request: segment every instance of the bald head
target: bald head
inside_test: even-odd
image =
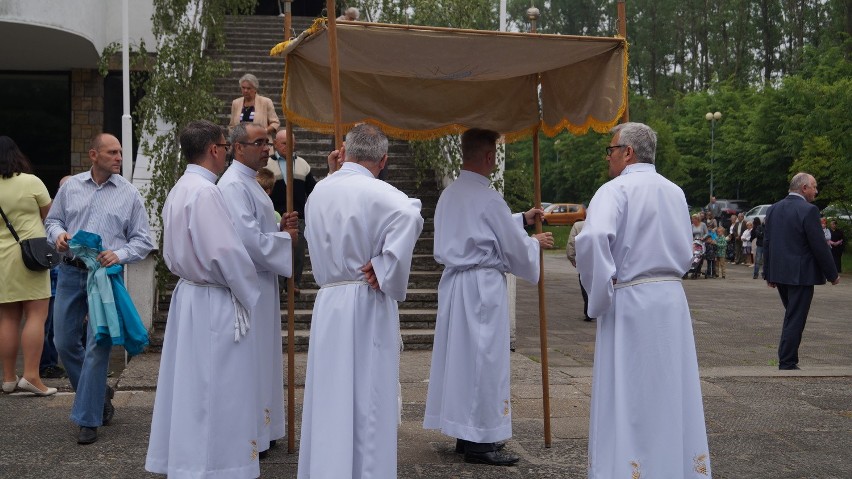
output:
[[[813,176],[804,172],[799,172],[792,178],[789,189],[789,192],[793,193],[797,193],[801,195],[809,202],[813,202],[818,192],[817,187],[817,182]]]
[[[288,129],[280,129],[276,134],[273,143],[276,152],[282,157],[286,157],[287,149],[287,144],[288,140],[287,137]],[[295,135],[293,135],[292,146],[294,152],[295,150]]]

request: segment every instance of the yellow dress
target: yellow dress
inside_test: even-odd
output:
[[[0,178],[0,205],[21,240],[45,236],[45,230],[40,214],[40,207],[50,204],[51,200],[47,189],[41,180],[34,175],[22,173],[8,178]],[[50,298],[50,284],[49,271],[32,271],[26,268],[22,259],[20,247],[5,224],[0,224],[0,303],[4,303]]]

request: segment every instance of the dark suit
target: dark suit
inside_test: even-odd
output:
[[[825,284],[826,280],[834,282],[838,274],[820,224],[820,214],[817,207],[796,194],[791,194],[771,206],[767,213],[764,237],[764,272],[767,281],[776,285],[785,309],[784,322],[779,347],[779,369],[794,369],[798,362],[798,350],[816,284]]]

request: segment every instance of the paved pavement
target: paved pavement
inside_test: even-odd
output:
[[[751,280],[751,269],[731,265],[726,279],[684,281],[694,320],[713,470],[716,478],[821,479],[852,477],[852,336],[852,277],[845,275],[840,285],[817,287],[800,355],[802,371],[779,372],[775,355],[783,311],[777,293],[760,280]],[[399,478],[585,478],[591,372],[596,326],[582,321],[582,305],[575,271],[560,254],[549,254],[545,260],[553,442],[545,449],[542,436],[539,336],[536,287],[519,281],[517,352],[512,356],[514,436],[507,447],[523,458],[516,467],[504,468],[466,464],[452,451],[453,441],[438,433],[421,429],[431,352],[413,351],[403,353],[401,371],[404,402],[403,422],[399,434]],[[0,396],[0,478],[154,478],[143,469],[160,355],[146,353],[130,362],[127,368],[110,380],[119,390],[114,401],[118,410],[112,425],[100,429],[100,440],[91,446],[78,446],[75,441],[77,429],[67,419],[73,397],[66,379],[46,382],[65,391],[51,398],[35,398],[23,393]],[[262,463],[262,478],[295,478],[297,455],[288,453],[282,443]],[[306,354],[297,355],[297,404],[301,404]]]

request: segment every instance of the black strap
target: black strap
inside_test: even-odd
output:
[[[2,209],[2,207],[0,207],[0,216],[1,214],[6,225],[10,231],[16,242],[20,243],[20,239],[12,225],[5,214]]]

